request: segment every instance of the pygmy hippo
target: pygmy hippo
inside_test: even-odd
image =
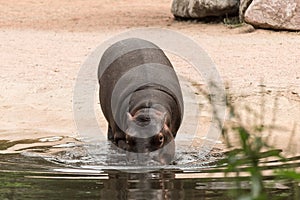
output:
[[[183,116],[183,100],[180,85],[176,74],[170,61],[161,49],[154,44],[148,41],[136,38],[129,38],[112,44],[104,53],[100,61],[98,72],[98,78],[100,86],[99,97],[102,111],[108,123],[108,139],[120,148],[129,152],[140,153],[152,152],[163,148],[174,140],[181,123]]]

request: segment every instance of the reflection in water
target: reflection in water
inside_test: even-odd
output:
[[[104,183],[104,187],[101,191],[101,197],[104,199],[184,199],[184,195],[183,184],[179,181],[175,181],[175,171],[163,171],[147,173],[130,173],[115,171],[109,171],[108,174],[109,179]]]
[[[232,199],[229,192],[236,187],[234,178],[225,178],[222,176],[216,176],[216,172],[222,172],[223,168],[209,168],[184,170],[180,169],[157,169],[154,171],[148,171],[141,172],[130,170],[126,171],[112,170],[72,167],[64,167],[60,164],[51,163],[40,157],[30,157],[19,154],[2,154],[0,157],[0,199],[86,199],[188,199]],[[266,189],[270,195],[270,198],[274,197],[283,196],[283,199],[294,199],[295,191],[300,191],[300,186],[292,181],[278,180],[275,185],[270,184]],[[248,180],[241,178],[240,181],[242,187],[238,192],[249,191],[250,186]],[[274,177],[267,176],[265,182],[271,181]],[[297,167],[300,167],[299,161]]]

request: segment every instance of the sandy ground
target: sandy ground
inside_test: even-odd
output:
[[[260,84],[264,84],[265,122],[271,122],[275,96],[279,99],[276,108],[276,122],[283,128],[274,132],[272,136],[272,142],[280,147],[284,148],[288,146],[294,124],[298,123],[295,131],[299,134],[293,135],[292,142],[299,152],[300,130],[300,34],[296,32],[276,32],[265,30],[258,30],[248,33],[245,27],[230,29],[221,23],[211,24],[190,21],[184,22],[175,21],[170,12],[171,0],[126,0],[122,1],[112,0],[43,0],[38,1],[26,0],[0,0],[0,128],[0,140],[8,139],[13,140],[39,138],[49,136],[65,136],[76,137],[77,133],[73,118],[73,89],[78,72],[81,66],[90,53],[107,38],[128,29],[140,27],[153,27],[168,28],[187,35],[197,41],[213,60],[223,80],[228,83],[233,102],[259,108],[261,101]],[[192,72],[182,70],[181,73],[188,74]]]

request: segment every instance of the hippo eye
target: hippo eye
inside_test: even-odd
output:
[[[162,133],[159,133],[158,136],[159,143],[162,144],[164,140],[164,137]]]

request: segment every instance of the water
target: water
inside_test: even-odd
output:
[[[200,158],[198,153],[194,152],[192,148],[187,148],[183,145],[179,145],[176,153],[175,162],[170,165],[132,166],[125,166],[121,158],[124,155],[114,152],[106,151],[98,154],[98,159],[88,154],[83,144],[76,144],[74,139],[74,143],[70,142],[63,144],[48,146],[36,146],[31,144],[29,148],[24,148],[18,153],[2,153],[0,157],[0,199],[41,199],[45,198],[50,199],[233,199],[231,195],[236,187],[236,178],[230,176],[225,178],[224,175],[224,166],[217,167],[216,163],[225,157],[220,149],[215,148],[205,157]],[[292,181],[280,180],[273,181],[274,176],[267,171],[274,168],[287,167],[277,160],[269,160],[265,165],[263,172],[265,175],[264,182],[268,185],[266,189],[271,198],[288,199],[294,199],[300,190],[300,186],[296,183]],[[249,176],[247,174],[238,180],[242,183],[239,192],[249,192],[250,189]],[[300,157],[294,157],[290,163],[296,168],[300,169]],[[3,150],[13,144],[8,141],[2,141],[0,148]],[[111,149],[110,143],[103,141],[102,148]],[[106,162],[113,157],[116,159],[112,161]],[[23,139],[20,143],[25,143]],[[17,140],[14,144],[18,144]]]

